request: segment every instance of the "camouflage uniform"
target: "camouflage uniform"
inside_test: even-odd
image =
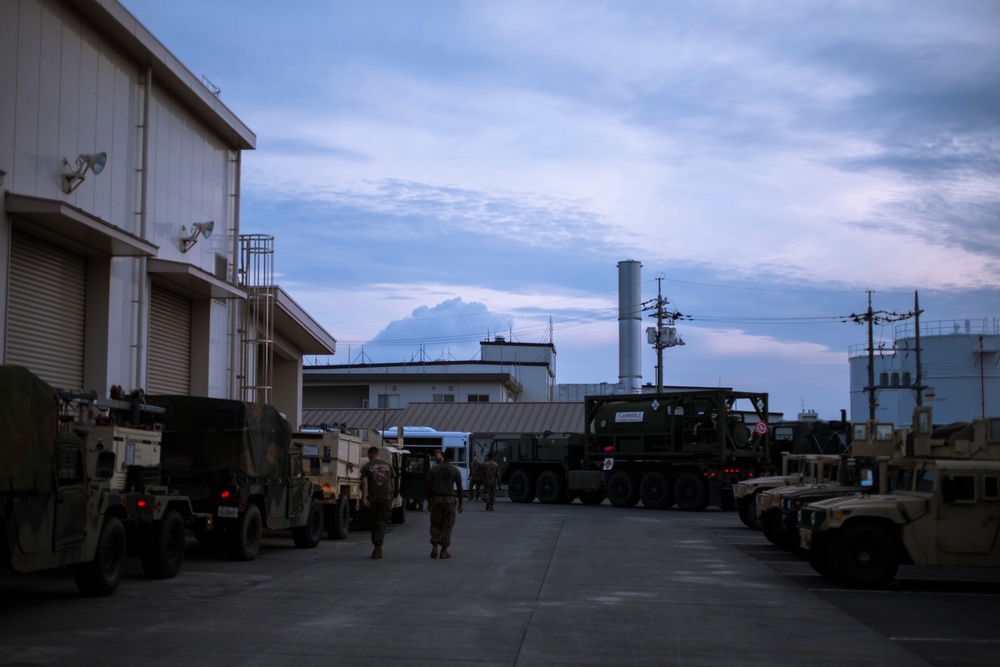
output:
[[[461,472],[448,461],[442,461],[431,468],[427,478],[428,493],[430,506],[430,535],[432,546],[431,558],[438,558],[438,546],[441,546],[440,558],[450,558],[448,551],[451,541],[451,534],[456,520],[456,491],[458,499],[457,509],[461,509],[462,495]]]
[[[469,496],[469,500],[479,500],[482,488],[482,464],[478,459],[478,457],[474,457],[470,465],[469,476],[470,483]]]
[[[497,463],[492,460],[492,458],[488,458],[482,466],[483,485],[484,489],[483,493],[487,511],[493,511],[496,494],[499,483],[499,468]]]
[[[386,529],[391,519],[393,480],[395,473],[390,462],[378,458],[374,458],[365,463],[361,470],[361,478],[367,481],[367,496],[369,504],[369,521],[371,533],[371,541],[375,548],[372,558],[381,558],[381,548],[384,543]]]

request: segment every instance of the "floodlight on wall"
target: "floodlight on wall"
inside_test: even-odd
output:
[[[199,236],[203,236],[206,239],[210,237],[214,229],[214,221],[193,223],[191,232],[188,234],[186,226],[182,226],[181,251],[186,252],[195,245]]]
[[[68,194],[73,192],[83,181],[88,170],[92,171],[96,175],[102,173],[107,161],[107,154],[103,152],[92,154],[80,154],[76,159],[76,167],[75,171],[71,170],[70,164],[68,160],[64,158],[63,164],[67,171],[63,175],[63,191]]]

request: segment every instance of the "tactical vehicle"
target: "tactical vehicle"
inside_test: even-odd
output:
[[[783,452],[781,457],[782,463],[782,474],[765,474],[750,477],[734,484],[733,492],[739,517],[746,526],[753,528],[760,528],[757,507],[757,499],[760,494],[771,489],[810,483],[822,476],[820,456]],[[823,457],[826,461],[832,457]]]
[[[229,557],[235,560],[253,560],[259,551],[263,529],[291,531],[295,546],[312,549],[321,541],[324,528],[322,488],[305,475],[302,446],[292,446],[292,428],[273,406],[226,399],[163,395],[146,397],[150,404],[165,408],[162,447],[162,473],[169,486],[190,497],[196,510],[211,514],[215,520],[215,531],[194,530],[199,541],[224,541]]]
[[[546,432],[538,435],[499,434],[494,437],[491,449],[492,458],[498,465],[501,484],[507,485],[507,494],[512,502],[523,503],[531,502],[537,497],[540,503],[558,503],[571,502],[575,497],[568,489],[566,482],[570,470],[580,470],[584,449],[584,438],[582,434]],[[600,502],[604,497],[595,493],[582,497],[582,502]]]
[[[362,441],[359,436],[349,434],[339,429],[319,431],[297,432],[293,434],[293,447],[301,448],[304,471],[308,479],[319,485],[322,490],[323,517],[325,529],[330,539],[344,539],[348,536],[352,514],[357,512],[361,500],[360,469],[367,457],[362,452]]]
[[[911,432],[905,439],[905,457],[896,463],[891,493],[857,497],[833,498],[810,504],[798,512],[800,542],[816,572],[837,578],[850,587],[882,588],[894,578],[901,564],[1000,568],[1000,418],[990,418],[933,429],[930,408],[917,407]]]
[[[162,484],[159,473],[160,435],[156,418],[160,410],[144,405],[139,391],[127,399],[116,386],[113,399],[98,398],[96,394],[54,389],[26,368],[0,366],[0,504],[0,559],[16,571],[27,572],[73,564],[78,589],[87,596],[112,594],[120,582],[128,548],[139,553],[145,575],[155,578],[172,578],[182,569],[186,525],[210,531],[212,516],[195,512],[189,499]]]
[[[785,494],[806,486],[811,487],[821,486],[828,488],[841,485],[841,472],[851,464],[848,457],[828,456],[806,456],[803,462],[803,473],[798,479],[790,480],[786,484],[763,490],[755,495],[755,516],[758,526],[772,542],[777,519],[780,514],[780,500]]]

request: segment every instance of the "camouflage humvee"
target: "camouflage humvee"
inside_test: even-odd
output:
[[[116,466],[114,452],[102,452],[89,461],[84,440],[76,433],[59,431],[59,400],[57,391],[25,368],[13,366],[1,366],[0,372],[0,562],[18,572],[30,572],[74,565],[75,580],[80,592],[87,595],[106,595],[115,591],[121,579],[126,557],[126,534],[123,522],[124,512],[118,497],[102,481],[110,478]]]

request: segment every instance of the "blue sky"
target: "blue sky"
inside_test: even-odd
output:
[[[473,358],[486,335],[502,334],[522,342],[545,342],[551,318],[560,384],[618,381],[617,267],[622,259],[642,261],[643,300],[655,298],[658,275],[671,306],[692,319],[677,323],[686,345],[665,350],[665,384],[724,386],[771,393],[771,408],[793,415],[804,407],[832,420],[849,404],[848,346],[866,342],[865,328],[841,319],[865,309],[870,289],[875,310],[909,312],[918,290],[924,320],[994,320],[1000,313],[1000,4],[989,0],[751,2],[342,1],[124,0],[123,4],[189,69],[221,89],[221,99],[258,137],[257,150],[244,153],[242,232],[274,235],[278,281],[339,343],[334,362]],[[655,352],[644,344],[643,380],[655,383]],[[877,327],[876,339],[892,341],[893,326]]]

